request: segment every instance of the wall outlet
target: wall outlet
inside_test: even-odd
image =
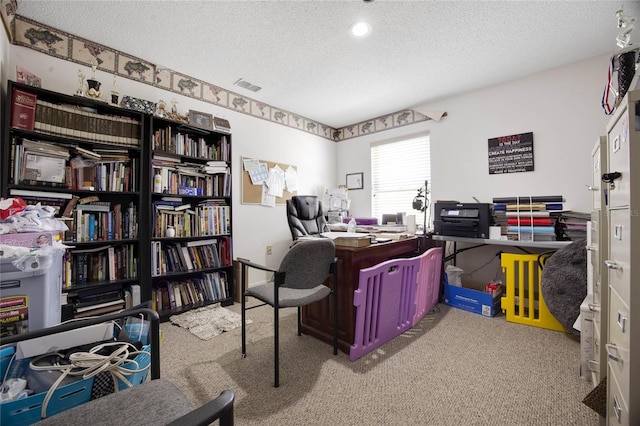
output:
[[[266,254],[268,255],[272,255],[272,246],[270,245],[268,245],[266,249]]]

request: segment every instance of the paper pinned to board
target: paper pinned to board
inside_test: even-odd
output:
[[[294,192],[298,190],[298,181],[297,170],[293,166],[289,166],[285,172],[284,176],[285,178],[285,182],[286,190],[290,192]]]
[[[253,185],[262,185],[267,179],[269,175],[266,163],[262,163],[256,159],[243,159],[243,166],[245,170],[250,175],[251,181]]]
[[[268,189],[266,185],[262,185],[261,198],[261,205],[270,207],[274,207],[276,203],[276,197],[268,193]]]
[[[284,189],[285,183],[285,174],[283,170],[277,165],[269,170],[268,177],[265,183],[268,189],[268,194],[272,196],[278,197],[282,197]]]

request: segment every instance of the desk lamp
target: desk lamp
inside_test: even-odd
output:
[[[426,236],[426,219],[427,215],[426,213],[428,206],[428,193],[429,195],[428,186],[428,180],[425,180],[424,186],[418,189],[418,194],[414,197],[412,205],[413,209],[421,211],[424,215],[423,228],[423,235]]]

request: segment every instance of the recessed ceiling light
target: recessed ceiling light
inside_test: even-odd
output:
[[[370,34],[372,30],[371,25],[365,22],[358,22],[352,26],[351,31],[353,36],[361,38],[368,36]]]

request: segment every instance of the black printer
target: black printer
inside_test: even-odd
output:
[[[491,209],[491,205],[487,203],[435,203],[434,235],[438,235],[486,239],[489,238],[489,227],[492,221]]]

